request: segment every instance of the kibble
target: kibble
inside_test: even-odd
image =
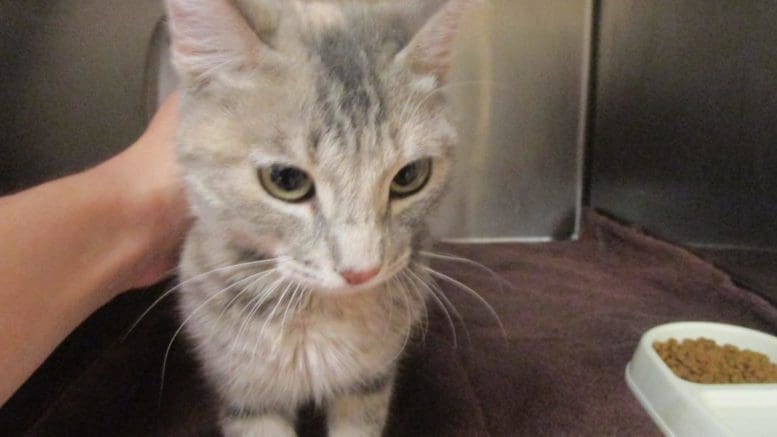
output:
[[[692,382],[714,384],[737,383],[777,383],[777,365],[771,362],[766,355],[746,349],[742,350],[729,344],[719,346],[715,341],[705,338],[677,340],[672,338],[664,342],[654,342],[653,347],[662,359],[678,377]]]

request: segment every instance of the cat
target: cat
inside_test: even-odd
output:
[[[181,79],[180,120],[177,149],[195,222],[185,241],[180,267],[181,287],[177,298],[183,326],[206,376],[221,400],[220,425],[225,436],[293,436],[297,408],[311,400],[326,409],[329,436],[379,436],[385,427],[398,362],[407,343],[425,318],[430,279],[418,252],[429,243],[425,220],[445,192],[454,158],[456,131],[443,93],[451,63],[453,42],[462,20],[476,0],[424,1],[319,2],[288,0],[167,0],[173,62]]]

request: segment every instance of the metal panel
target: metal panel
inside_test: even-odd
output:
[[[488,240],[544,240],[569,237],[576,233],[581,185],[581,168],[587,94],[591,13],[591,1],[584,0],[493,0],[491,8],[472,18],[465,29],[450,91],[460,114],[461,147],[460,160],[451,194],[436,217],[438,227],[446,238]]]
[[[710,246],[777,247],[777,81],[777,1],[692,0],[672,1],[604,0],[602,6],[591,181],[591,204],[624,219],[639,223],[659,234],[681,242]]]

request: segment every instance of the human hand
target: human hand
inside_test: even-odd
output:
[[[191,222],[183,186],[182,173],[175,156],[175,136],[178,119],[178,97],[174,94],[164,102],[142,136],[131,147],[94,170],[108,172],[105,176],[118,184],[117,190],[124,193],[124,219],[132,231],[133,238],[141,239],[141,250],[125,271],[122,280],[124,289],[139,288],[151,285],[163,279],[173,271],[178,262],[180,247]]]

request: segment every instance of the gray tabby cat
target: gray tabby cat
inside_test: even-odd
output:
[[[451,47],[459,22],[472,0],[451,0],[437,7],[419,2],[324,3],[289,0],[168,0],[174,62],[182,80],[178,149],[196,222],[186,241],[180,268],[183,282],[179,300],[185,331],[193,342],[205,373],[222,400],[221,426],[226,436],[293,436],[296,410],[309,400],[326,407],[330,436],[378,436],[384,429],[398,358],[423,316],[430,291],[427,274],[417,255],[426,237],[424,220],[445,190],[456,136],[441,91],[449,67]]]

